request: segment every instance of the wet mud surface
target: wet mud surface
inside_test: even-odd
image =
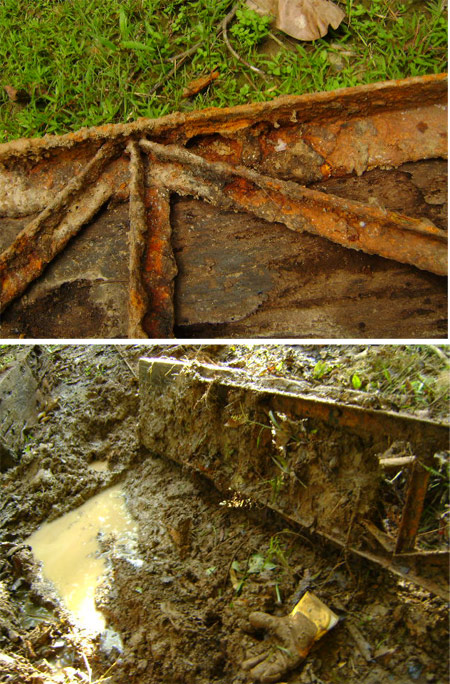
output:
[[[312,591],[341,618],[337,626],[315,645],[303,664],[277,681],[304,683],[358,682],[403,684],[447,681],[448,659],[447,605],[444,601],[324,542],[266,508],[218,491],[203,476],[143,448],[138,441],[138,363],[143,347],[92,346],[15,347],[0,376],[0,382],[19,365],[27,365],[36,381],[32,408],[23,431],[18,431],[14,440],[1,439],[10,459],[1,461],[0,560],[0,681],[26,684],[92,682],[162,684],[176,683],[221,684],[250,682],[240,663],[268,648],[264,632],[252,627],[247,616],[257,609],[280,617],[288,614],[306,590]],[[27,537],[45,521],[56,519],[112,484],[121,484],[129,511],[138,526],[138,539],[132,555],[120,551],[110,534],[99,540],[109,569],[96,596],[98,608],[105,614],[109,629],[121,637],[115,640],[110,630],[90,639],[78,629],[43,576],[27,544]],[[273,355],[214,346],[198,348],[149,346],[148,356],[170,355],[254,366],[255,373],[274,371],[288,352]],[[291,377],[317,366],[321,350],[291,349]],[[326,357],[345,363],[345,355],[365,354],[362,346]],[[392,408],[393,398],[380,399]],[[107,460],[106,470],[97,464]]]

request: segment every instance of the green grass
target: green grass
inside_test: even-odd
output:
[[[0,22],[2,37],[0,44],[0,143],[15,138],[73,131],[83,126],[130,121],[142,116],[157,117],[172,111],[197,109],[209,106],[227,106],[270,99],[282,94],[297,94],[389,79],[440,72],[446,69],[447,49],[447,18],[441,0],[408,7],[397,0],[373,0],[363,5],[350,0],[341,1],[348,16],[337,30],[312,43],[300,43],[273,29],[271,38],[268,23],[244,9],[229,26],[229,41],[245,60],[265,72],[263,77],[236,60],[229,52],[220,33],[221,22],[234,3],[227,0],[199,0],[188,3],[180,0],[3,0],[0,4]],[[204,92],[191,99],[182,99],[183,87],[192,80],[216,68],[220,71],[220,78]],[[173,76],[167,77],[174,64],[170,59],[197,44],[199,48],[179,68]],[[11,102],[3,86],[22,89],[31,97],[28,103]],[[149,92],[162,78],[163,84],[154,94]]]

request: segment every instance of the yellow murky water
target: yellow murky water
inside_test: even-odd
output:
[[[43,562],[43,576],[52,582],[67,607],[81,627],[91,632],[101,632],[105,627],[105,618],[95,607],[95,591],[106,571],[105,561],[100,555],[97,533],[112,534],[116,537],[122,537],[127,533],[136,533],[137,527],[127,512],[120,486],[114,486],[93,497],[78,508],[58,519],[42,525],[28,540],[37,559]]]
[[[108,461],[102,461],[98,460],[90,463],[88,465],[89,468],[97,472],[106,472],[108,469]]]

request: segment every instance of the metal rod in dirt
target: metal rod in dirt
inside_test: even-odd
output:
[[[170,196],[168,191],[145,176],[145,171],[139,147],[133,140],[127,147],[130,157],[130,283],[128,338],[164,338],[173,336],[174,317],[173,300],[174,280],[177,270],[171,245]]]
[[[56,196],[46,208],[20,232],[13,242],[0,256],[0,313],[15,298],[24,292],[28,285],[39,276],[56,255],[62,251],[70,239],[76,235],[83,225],[89,222],[113,194],[113,188],[109,182],[99,182],[90,194],[81,198],[86,188],[96,182],[105,165],[117,154],[117,142],[107,142],[101,147],[79,175],[74,177]]]
[[[326,238],[345,247],[391,259],[442,275],[447,273],[447,234],[427,221],[388,211],[306,188],[290,181],[284,181],[262,175],[251,169],[222,162],[210,162],[180,147],[173,145],[164,145],[146,140],[141,140],[139,145],[161,163],[155,169],[154,178],[160,177],[167,188],[182,194],[193,194],[226,209],[250,212],[268,221],[282,223],[291,230],[301,232],[306,231]],[[171,164],[164,168],[161,162]]]
[[[142,324],[148,305],[148,297],[142,282],[142,263],[145,250],[145,238],[147,230],[146,219],[146,211],[144,203],[144,187],[143,166],[140,151],[136,142],[132,141],[127,145],[127,151],[130,156],[130,179],[129,186],[130,190],[129,207],[130,228],[129,241],[129,281],[130,279],[128,306],[128,338],[146,338],[147,336],[143,329]]]
[[[417,460],[411,465],[407,492],[405,501],[395,549],[396,554],[409,552],[414,550],[416,537],[418,532],[426,494],[430,472]]]

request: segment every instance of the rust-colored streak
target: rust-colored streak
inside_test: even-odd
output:
[[[143,280],[149,302],[148,309],[144,319],[144,328],[147,335],[152,338],[168,338],[173,336],[174,315],[173,304],[173,297],[174,279],[177,271],[171,245],[170,202],[169,192],[163,188],[152,183],[146,188],[145,197],[147,228],[147,238],[143,268]]]
[[[172,165],[169,171],[160,169],[167,185],[181,194],[194,194],[224,207],[231,203],[239,210],[249,211],[266,220],[282,222],[293,231],[307,231],[324,237],[343,246],[392,259],[441,275],[447,274],[447,234],[428,222],[341,198],[305,188],[289,181],[283,181],[262,175],[248,168],[239,166],[233,167],[225,163],[211,163],[181,148],[174,146],[163,146],[143,139],[141,146],[160,160],[180,164],[176,170]]]
[[[410,473],[408,487],[395,549],[396,554],[406,553],[414,550],[416,537],[418,532],[424,504],[430,473],[417,459],[410,468]]]

